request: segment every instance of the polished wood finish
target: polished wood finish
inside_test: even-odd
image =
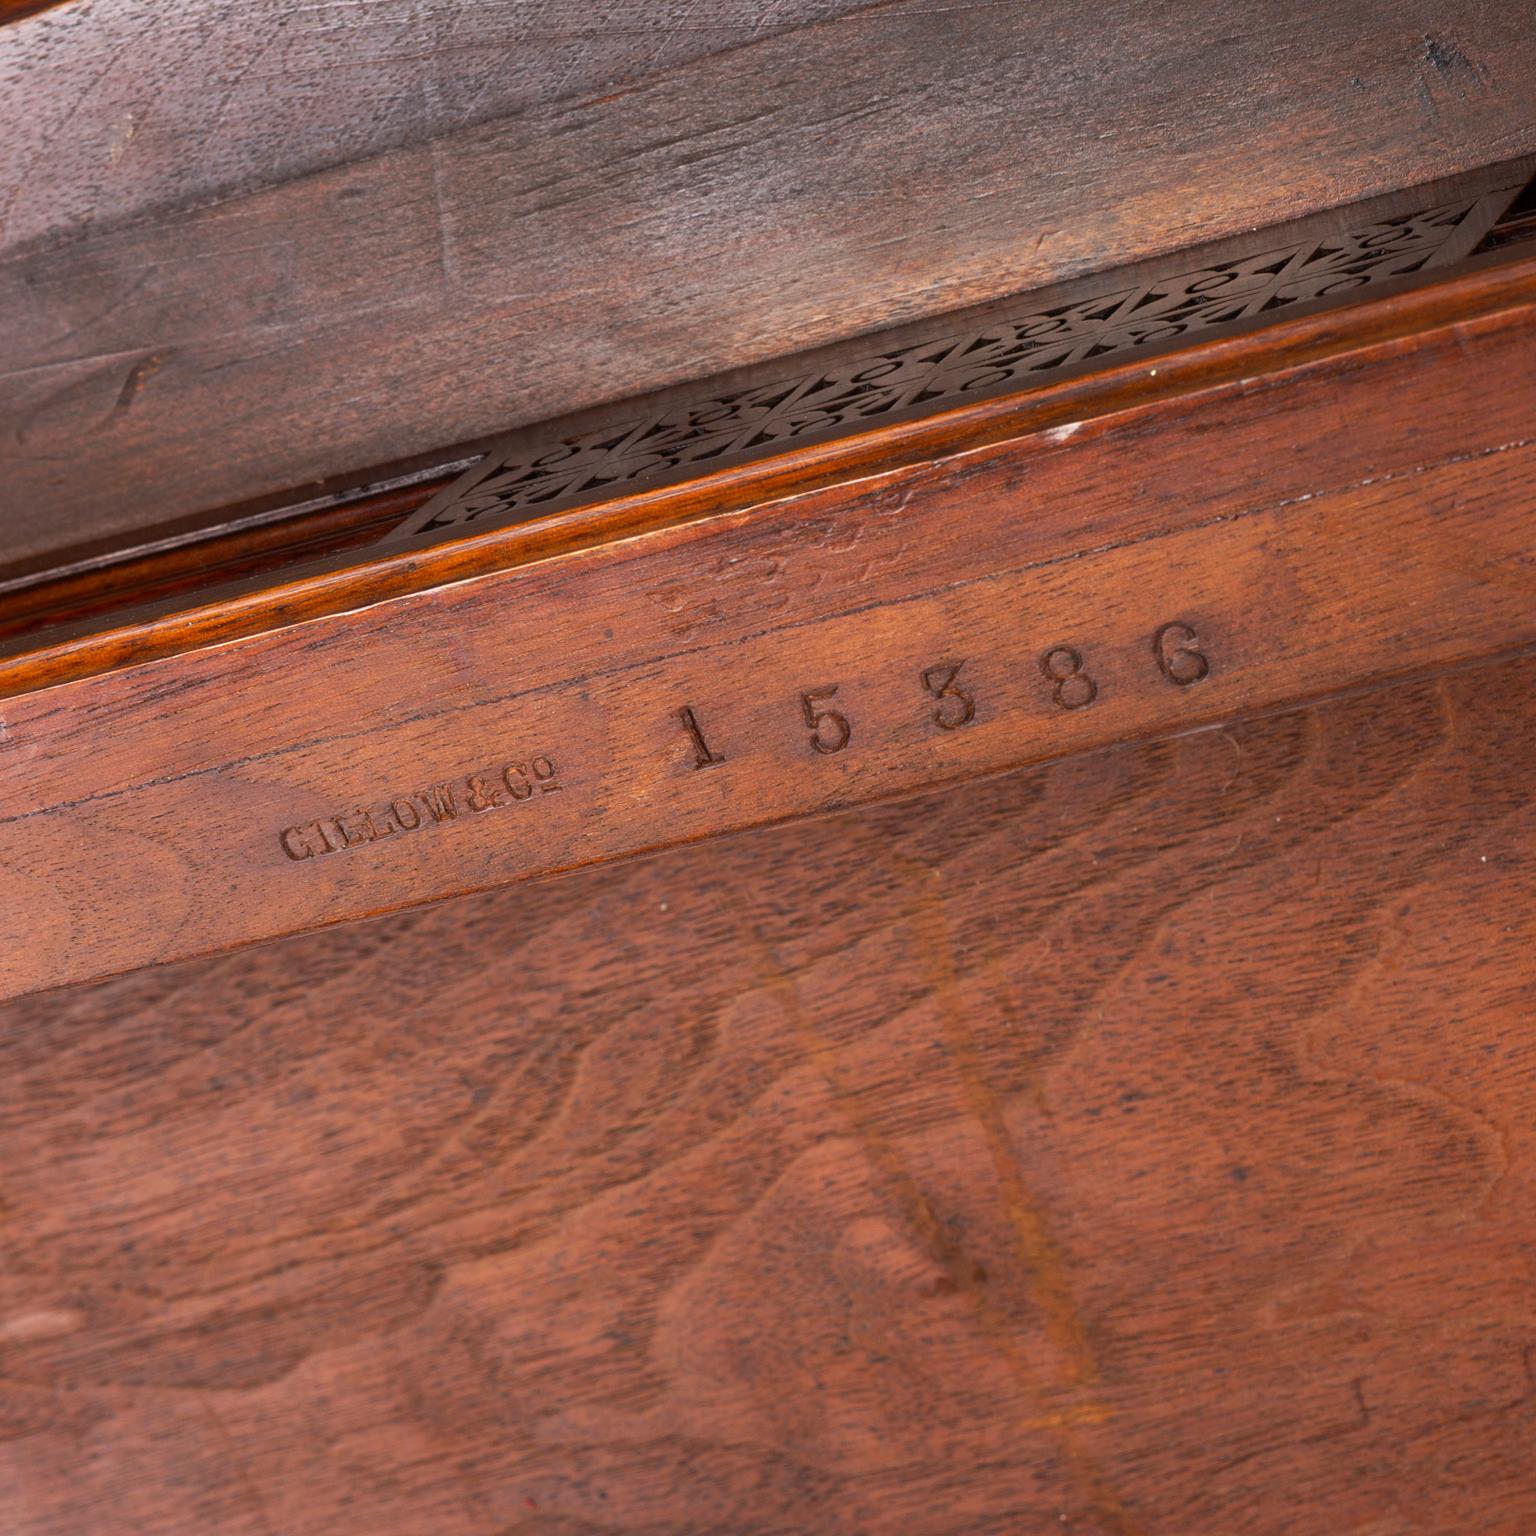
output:
[[[1529,1133],[1536,989],[1536,273],[1526,198],[1467,267],[1536,152],[1536,30],[1513,0],[934,5],[933,0],[377,0],[0,3],[0,593],[0,1536],[1529,1536],[1536,1527],[1536,1144]],[[896,372],[849,400],[873,348]]]
[[[1535,1524],[1536,1318],[1530,1274],[1536,1162],[1529,1115],[1536,1008],[1536,661],[1482,665],[1172,741],[1125,746],[940,792],[33,1000],[0,1010],[0,1526],[11,1536],[714,1536],[718,1532],[952,1536],[1069,1531],[1088,1536],[1525,1536]]]
[[[71,0],[0,0],[0,27],[71,2]]]
[[[1162,364],[1098,379],[1098,414],[1043,426],[1061,400],[1005,399],[730,471],[736,506],[709,480],[631,498],[652,520],[637,532],[624,506],[586,518],[585,541],[561,546],[562,528],[507,531],[446,546],[433,582],[429,555],[397,554],[408,590],[390,599],[378,566],[314,582],[335,609],[305,622],[302,583],[252,593],[266,627],[233,644],[216,628],[240,602],[164,622],[183,648],[138,666],[113,632],[11,662],[0,752],[3,988],[10,993],[199,953],[1126,740],[1202,725],[1536,643],[1527,570],[1536,468],[1536,268],[1516,266],[1459,280],[1457,318],[1397,339],[1367,340],[1375,314],[1390,332],[1401,298],[1327,321],[1305,320],[1187,357],[1150,402],[1135,397]]]
[[[182,644],[190,642],[196,630],[190,614],[219,603],[215,594],[237,590],[262,591],[282,584],[287,573],[314,560],[346,563],[347,553],[378,542],[453,478],[434,474],[388,490],[326,499],[320,506],[275,516],[231,517],[218,530],[112,556],[104,552],[71,568],[50,570],[0,586],[0,654],[34,654],[66,633],[99,636],[142,624],[149,612],[183,615]]]
[[[77,5],[0,30],[0,66],[13,152],[0,198],[1,536],[7,562],[113,536],[598,404],[1536,152],[1536,32],[1517,0],[1342,0],[1307,10],[1222,0],[1110,0],[1092,5],[782,3],[753,8],[751,35],[736,1],[625,6],[622,23],[583,4],[249,5],[180,0],[170,6]]]

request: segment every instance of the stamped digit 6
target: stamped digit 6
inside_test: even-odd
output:
[[[1175,685],[1183,687],[1189,686],[1204,679],[1210,672],[1209,659],[1195,647],[1199,640],[1193,627],[1183,621],[1172,621],[1162,626],[1153,637],[1153,652],[1160,670]]]

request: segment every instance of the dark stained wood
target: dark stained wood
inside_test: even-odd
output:
[[[98,0],[0,0],[0,24],[57,5],[48,20],[0,42],[0,84],[9,153],[0,164],[0,222],[8,243],[60,243],[83,233],[209,203],[566,99],[591,100],[627,90],[647,78],[775,34],[861,11],[860,0],[508,0],[332,0],[311,4],[280,0],[160,0],[151,7]]]
[[[1345,308],[1351,335],[1409,334],[1447,311],[1484,312],[1523,277],[1518,250],[1506,268],[1535,155],[1125,267],[1120,267],[674,387],[526,426],[522,429],[167,521],[140,524],[128,540],[97,539],[0,565],[0,595],[8,631],[17,609],[59,622],[116,603],[140,608],[168,583],[151,564],[206,569],[205,587],[236,574],[253,537],[277,565],[286,541],[294,568],[325,547],[320,527],[361,529],[377,508],[410,502],[410,488],[440,475],[455,481],[389,541],[417,549],[509,520],[526,523],[634,492],[660,488],[772,455],[1025,390],[1088,407],[1106,391],[1063,392],[1070,380],[1168,358],[1163,374],[1187,378],[1192,346],[1280,325],[1294,354],[1302,337],[1324,347],[1337,329],[1299,329],[1288,322],[1326,309]],[[1455,279],[1495,265],[1469,286]]]
[[[449,482],[451,476],[417,480],[406,486],[335,502],[314,510],[221,531],[126,558],[83,563],[82,569],[0,590],[0,651],[7,641],[67,627],[105,628],[149,607],[195,606],[211,586],[216,591],[231,583],[271,584],[294,564],[321,557],[332,558],[377,541]]]
[[[0,27],[61,5],[72,3],[72,0],[0,0]]]
[[[1467,304],[1421,295],[1333,317],[1312,317],[1187,358],[1142,399],[1161,362],[1097,384],[1097,412],[1039,416],[1036,397],[1003,399],[735,470],[736,505],[704,482],[628,498],[652,519],[636,527],[631,506],[583,522],[585,543],[560,545],[563,529],[503,532],[329,576],[285,583],[153,625],[172,643],[146,656],[134,626],[36,651],[5,666],[0,755],[0,987],[10,993],[194,954],[1128,740],[1202,725],[1536,644],[1528,571],[1536,475],[1536,312],[1528,269],[1514,266],[1448,284]],[[1439,324],[1396,336],[1390,317],[1441,304]],[[238,641],[218,626],[244,614],[261,624]],[[389,561],[408,567],[394,596]]]
[[[326,90],[350,134],[309,108],[271,145],[264,112],[286,45],[262,46],[272,7],[229,38],[233,56],[205,69],[199,29],[164,44],[189,81],[157,105],[125,37],[119,64],[90,52],[101,5],[62,11],[1,32],[7,80],[44,95],[49,111],[18,110],[20,186],[42,211],[9,232],[0,265],[0,440],[5,460],[0,526],[11,560],[135,529],[705,374],[1200,242],[1536,150],[1536,34],[1511,0],[1352,0],[1309,10],[1212,0],[1119,0],[1096,6],[942,5],[906,0],[833,13],[771,12],[786,29],[609,87],[586,54],[569,97],[556,82],[514,109],[502,95],[485,123],[392,107],[402,93],[348,86],[346,53],[295,43],[300,75],[323,63]],[[488,6],[462,54],[499,80],[519,73],[488,41],[506,11]],[[365,15],[406,27],[407,11],[393,6],[302,11],[299,31]],[[155,136],[188,90],[204,105],[211,78],[227,106]],[[62,27],[59,68],[35,70],[37,39]],[[467,9],[422,7],[449,31]],[[413,83],[424,66],[414,43],[401,58]],[[130,75],[146,121],[121,96]],[[674,30],[711,23],[698,6]],[[353,40],[383,37],[355,18]],[[275,185],[248,181],[269,160]]]
[[[113,560],[110,550],[87,551],[78,569],[22,574],[0,585],[0,658],[17,660],[0,674],[0,695],[127,665],[439,585],[762,504],[1033,435],[1057,443],[1089,422],[1274,375],[1398,341],[1429,347],[1428,362],[1460,352],[1459,337],[1444,330],[1536,304],[1536,255],[1449,273],[1333,310],[1273,319],[1259,331],[1196,331],[1171,352],[1159,346],[1116,358],[1088,377],[1025,373],[1013,392],[952,399],[921,414],[846,425],[842,436],[804,448],[798,434],[774,444],[768,456],[734,463],[703,459],[660,481],[619,480],[588,500],[527,507],[510,524],[492,517],[424,538],[410,531],[445,486],[409,463],[379,474],[414,471],[397,490],[348,496],[338,484],[310,511],[294,512],[291,498],[221,510],[211,535],[187,525],[171,529],[167,548]],[[698,405],[697,385],[528,429],[526,452],[546,452],[552,436],[613,431],[618,423]],[[847,370],[850,355],[863,359],[871,342],[861,341],[789,361]],[[1464,428],[1460,419],[1435,410],[1424,443],[1449,443]],[[774,364],[726,376],[730,388],[756,388],[783,375]],[[466,451],[494,463],[499,446],[483,442]],[[1318,468],[1326,464],[1331,435],[1318,442]],[[1417,440],[1420,426],[1409,410],[1402,424]]]
[[[1201,251],[1026,295],[526,428],[502,438],[463,445],[448,465],[438,456],[384,466],[283,497],[260,499],[141,534],[138,549],[115,550],[108,544],[70,550],[58,569],[37,560],[0,569],[0,656],[28,654],[26,687],[253,632],[278,619],[312,616],[704,515],[711,515],[1052,427],[1073,427],[1108,414],[1295,367],[1529,304],[1536,289],[1536,260],[1518,253],[1464,263],[1484,226],[1529,167],[1507,163],[1491,171]],[[583,495],[542,497],[482,517],[471,509],[507,462],[568,463],[569,444],[636,439],[628,459],[590,466],[599,487]],[[1043,304],[1088,305],[1113,285],[1126,304],[1143,293],[1152,307],[1132,320],[1072,329],[1067,366],[1036,369],[998,341]],[[945,371],[938,399],[904,373],[897,384],[819,389],[784,410],[785,376],[811,381],[887,379],[890,363],[870,351],[920,349],[926,364],[970,335],[994,338],[987,348],[960,347],[967,366]],[[1396,279],[1406,251],[1375,272],[1365,292],[1349,283],[1384,259],[1375,237],[1401,228],[1398,218],[1447,197],[1465,216],[1408,243],[1439,269]],[[1202,324],[1195,310],[1232,272],[1274,258],[1279,239],[1286,272],[1284,309],[1247,312],[1265,296],[1247,285],[1236,321],[1229,303],[1211,302],[1219,324]],[[1341,286],[1348,292],[1308,311],[1305,294]],[[1083,368],[1069,364],[1073,351],[1111,346]],[[719,454],[720,431],[754,451]],[[687,445],[669,471],[665,442]],[[767,398],[771,433],[759,408],[741,402]],[[516,524],[508,539],[483,538]],[[916,393],[928,403],[902,407]]]
[[[1531,1282],[1536,988],[1536,663],[1524,659],[825,819],[5,1007],[0,1013],[0,1526],[11,1536],[770,1536],[1024,1536],[1525,1536],[1536,1524],[1536,1313]]]

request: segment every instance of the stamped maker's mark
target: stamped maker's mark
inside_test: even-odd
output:
[[[1033,654],[1033,667],[1005,669],[984,657],[974,662],[957,653],[916,670],[912,698],[916,721],[948,738],[986,717],[1035,710],[1047,716],[1086,709],[1100,700],[1100,676],[1126,676],[1092,639],[1059,642]],[[543,754],[281,829],[277,839],[287,859],[302,863],[413,832],[527,804],[562,788],[554,759]],[[781,738],[780,750],[822,759],[843,756],[856,770],[861,748],[882,735],[878,719],[872,723],[848,703],[839,682],[823,681],[783,699],[785,727],[794,718],[794,733]],[[1149,649],[1136,648],[1140,675],[1186,689],[1208,678],[1213,667],[1194,622],[1181,619],[1164,622],[1151,634]],[[686,741],[691,772],[726,765],[737,750],[715,723],[706,724],[709,707],[688,703],[673,706],[667,715]],[[1016,684],[1022,675],[1031,679],[1029,691],[1020,699]]]
[[[302,862],[489,812],[518,806],[561,788],[557,767],[549,756],[540,754],[524,761],[506,763],[501,769],[469,774],[396,797],[282,829],[277,838],[284,854],[293,862]]]

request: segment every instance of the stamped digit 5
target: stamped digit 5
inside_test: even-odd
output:
[[[846,716],[835,710],[817,708],[819,702],[835,697],[838,692],[838,684],[804,691],[801,696],[804,720],[811,733],[810,744],[814,751],[823,755],[832,755],[846,748],[851,738],[851,724]]]

